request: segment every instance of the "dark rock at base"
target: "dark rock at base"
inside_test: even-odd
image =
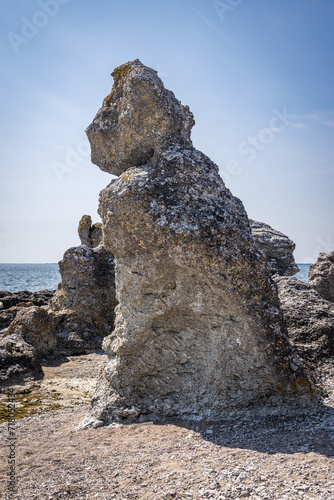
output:
[[[281,306],[289,337],[293,342],[300,357],[306,361],[310,367],[314,366],[318,363],[333,359],[334,351],[334,304],[325,300],[313,289],[308,284],[304,283],[293,277],[276,277],[275,279],[278,289]]]
[[[250,220],[250,225],[252,234],[258,246],[264,253],[266,257],[268,265],[273,275],[277,274],[283,276],[291,276],[297,273],[299,269],[295,262],[293,254],[295,247],[295,243],[284,234],[274,229],[266,223]]]
[[[20,303],[29,303],[29,305],[42,306],[48,304],[49,300],[54,296],[55,290],[44,290],[40,291],[32,292],[25,290],[26,291],[12,292],[4,291],[0,291],[0,312],[3,310],[8,309]]]
[[[41,366],[37,358],[36,352],[33,346],[23,340],[22,335],[3,333],[0,336],[0,389],[12,385],[19,384],[42,378],[43,375]]]
[[[25,308],[28,308],[32,306],[46,306],[52,298],[55,292],[54,290],[43,290],[38,292],[22,291],[16,292],[0,291],[0,331],[8,327],[15,318],[18,312]]]
[[[334,251],[327,253],[320,253],[316,263],[315,263],[310,266],[309,277],[309,285],[319,293],[321,297],[328,301],[334,302]]]
[[[101,349],[103,338],[111,333],[114,327],[115,309],[116,305],[115,288],[114,256],[100,244],[102,236],[101,224],[91,225],[90,216],[83,216],[79,226],[79,233],[83,239],[87,231],[87,245],[71,248],[65,252],[63,259],[59,264],[62,279],[56,291],[45,290],[37,292],[22,291],[13,293],[0,290],[0,358],[1,368],[0,379],[7,385],[40,377],[41,373],[40,359],[52,355],[66,355],[86,353],[87,350]]]

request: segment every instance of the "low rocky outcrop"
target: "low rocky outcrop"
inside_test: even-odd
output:
[[[309,277],[309,285],[319,293],[321,297],[328,301],[334,302],[334,251],[327,253],[320,253],[316,263],[315,263],[310,266]]]
[[[54,294],[54,290],[45,290],[36,292],[22,291],[16,292],[0,291],[0,331],[7,328],[15,318],[18,312],[25,308],[33,306],[41,306],[48,305]]]
[[[311,288],[308,284],[304,283],[293,277],[277,277],[275,281],[278,287],[279,297],[283,314],[289,337],[292,341],[300,357],[306,361],[310,367],[315,367],[319,364],[328,360],[333,362],[334,350],[334,304],[322,298],[317,291]]]
[[[88,215],[83,215],[79,223],[78,232],[81,244],[86,246],[90,248],[94,248],[98,246],[102,243],[102,223],[96,223],[92,224],[92,218]]]
[[[34,347],[37,357],[40,359],[46,356],[56,349],[57,342],[54,333],[55,325],[57,321],[46,307],[32,306],[34,307],[23,308],[18,312],[15,318],[10,325],[8,329],[8,334],[19,336],[28,344]]]
[[[295,262],[293,254],[295,247],[295,243],[284,234],[274,229],[269,225],[259,221],[250,220],[250,225],[252,234],[258,246],[264,253],[266,257],[268,265],[273,275],[277,274],[283,276],[292,276],[298,272],[299,268]]]
[[[0,332],[0,390],[10,385],[14,385],[20,383],[23,381],[27,382],[42,378],[42,368],[38,360],[36,351],[33,346],[24,340],[20,334],[9,334],[6,332]]]
[[[30,381],[42,377],[42,368],[38,358],[50,352],[55,347],[55,339],[52,331],[45,332],[49,324],[48,314],[43,307],[47,308],[49,302],[54,295],[54,291],[45,290],[37,292],[22,291],[16,292],[0,291],[0,389],[7,385]]]
[[[285,407],[300,411],[310,405],[316,392],[285,335],[276,287],[271,279],[264,255],[258,248],[251,234],[248,217],[241,201],[233,196],[219,176],[218,167],[207,157],[192,146],[190,135],[194,120],[189,108],[179,102],[171,91],[165,89],[156,72],[136,60],[114,70],[114,86],[87,131],[92,149],[92,161],[102,169],[120,176],[101,192],[99,211],[103,225],[104,245],[115,257],[117,301],[115,330],[102,342],[109,359],[100,379],[82,427],[100,425],[106,422],[173,416],[192,419],[218,419],[229,416],[232,411],[280,412]]]
[[[101,349],[103,338],[111,333],[114,327],[115,309],[116,305],[114,263],[113,255],[100,244],[102,235],[100,224],[91,224],[90,216],[84,216],[79,223],[79,234],[83,240],[83,221],[87,221],[87,244],[68,249],[59,263],[60,272],[62,279],[56,291],[30,292],[26,291],[14,293],[0,291],[0,361],[3,367],[0,377],[0,386],[16,383],[23,383],[40,376],[42,372],[40,360],[51,355],[63,354],[67,355],[85,353],[90,350]]]

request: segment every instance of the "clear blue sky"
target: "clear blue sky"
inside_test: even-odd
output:
[[[89,213],[96,222],[99,192],[112,178],[90,162],[85,131],[112,85],[111,71],[118,65],[137,58],[147,65],[157,69],[166,86],[193,111],[196,121],[192,136],[194,145],[217,163],[228,186],[244,203],[250,217],[267,223],[289,235],[297,244],[295,255],[298,262],[312,262],[319,252],[334,250],[334,87],[334,2],[330,0],[193,0],[126,0],[1,0],[1,70],[2,74],[1,119],[2,155],[0,169],[0,262],[55,262],[61,259],[65,249],[78,244],[77,227],[81,215]]]

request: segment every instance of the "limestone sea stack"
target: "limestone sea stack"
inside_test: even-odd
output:
[[[170,90],[166,89],[155,71],[136,60],[118,67],[113,73],[114,85],[87,131],[92,151],[92,161],[105,171],[118,175],[100,194],[99,213],[102,219],[104,245],[115,257],[115,273],[117,300],[115,329],[104,341],[103,346],[108,354],[109,360],[101,376],[82,427],[101,425],[108,422],[152,419],[161,416],[215,420],[229,416],[231,412],[250,410],[276,412],[287,406],[289,411],[305,409],[316,397],[313,386],[290,345],[284,331],[277,292],[263,253],[259,251],[252,236],[247,215],[242,202],[231,194],[219,175],[217,166],[206,156],[193,147],[190,137],[194,119],[188,107],[181,104]]]

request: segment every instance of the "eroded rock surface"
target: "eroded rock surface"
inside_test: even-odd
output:
[[[298,272],[299,268],[295,262],[293,254],[295,247],[295,243],[284,234],[274,229],[269,225],[259,221],[250,220],[250,225],[252,234],[257,244],[266,256],[268,265],[273,275],[277,274],[283,276],[292,276]]]
[[[28,343],[18,334],[9,334],[6,332],[0,332],[0,390],[5,387],[13,384],[30,381],[41,378],[42,376],[42,368],[38,360],[36,351],[32,345]]]
[[[320,253],[316,263],[315,263],[310,266],[309,277],[309,282],[310,286],[318,292],[321,296],[323,298],[328,301],[334,302],[334,251],[327,253]]]
[[[218,419],[236,410],[241,412],[252,409],[274,412],[287,405],[291,408],[307,407],[314,394],[312,385],[294,353],[284,333],[276,287],[271,279],[264,255],[258,249],[251,234],[248,218],[241,201],[231,195],[218,173],[218,167],[207,157],[192,146],[189,133],[194,122],[192,115],[163,85],[156,72],[136,60],[115,69],[113,90],[86,131],[92,146],[92,160],[102,169],[121,176],[101,192],[99,212],[103,222],[104,244],[115,256],[117,302],[115,331],[105,339],[103,345],[108,354],[109,360],[99,382],[87,416],[82,426],[96,426],[108,421],[153,418],[160,415],[197,419],[201,418]]]
[[[63,260],[59,262],[59,266],[62,279],[52,300],[50,308],[52,313],[59,320],[55,332],[57,343],[57,351],[69,354],[84,352],[90,349],[100,349],[103,338],[112,332],[114,325],[115,310],[116,306],[114,264],[113,255],[101,245],[93,249],[83,245],[71,248],[65,252]]]
[[[276,281],[278,288],[280,302],[289,336],[297,349],[299,355],[308,362],[310,366],[330,360],[333,361],[334,351],[334,304],[325,300],[313,289],[308,284],[304,283],[293,277],[277,277]]]
[[[23,308],[19,311],[15,318],[10,325],[8,329],[8,334],[13,334],[19,336],[21,336],[24,341],[34,347],[36,353],[38,358],[44,357],[49,354],[55,349],[57,342],[54,333],[55,325],[57,321],[47,309],[43,307],[33,306],[34,307]]]
[[[125,64],[115,69],[112,74],[115,84],[111,92],[104,100],[101,108],[86,131],[91,145],[92,159],[102,170],[118,175],[122,174],[129,167],[144,165],[153,155],[161,143],[174,137],[183,138],[190,143],[190,132],[195,122],[192,114],[187,106],[182,106],[171,91],[166,89],[154,70],[142,71],[143,66],[138,59],[129,64]]]

